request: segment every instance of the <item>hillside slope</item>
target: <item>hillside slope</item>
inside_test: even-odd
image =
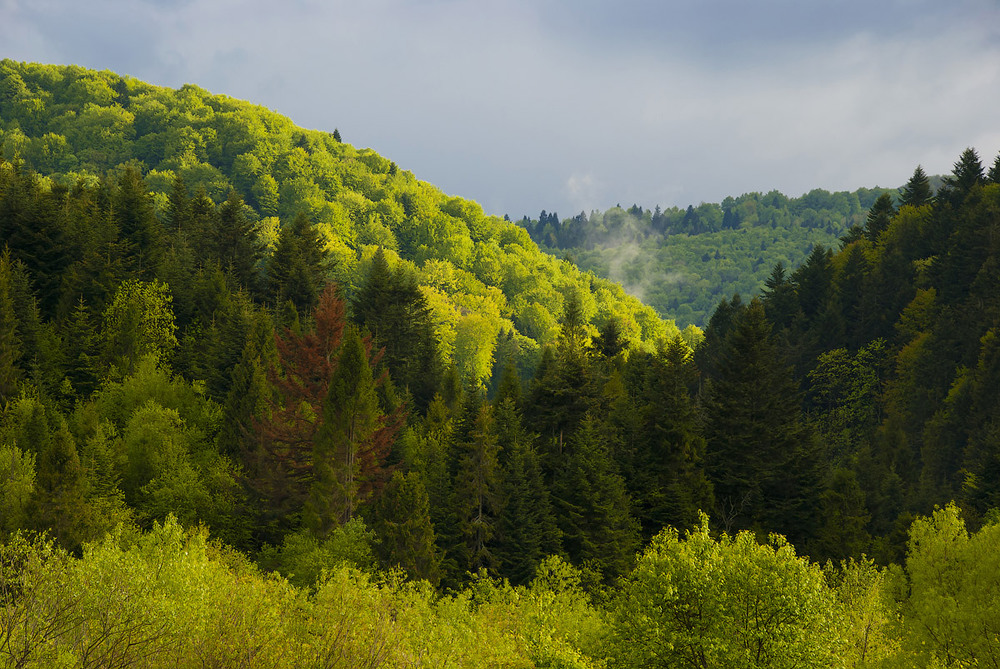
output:
[[[653,342],[679,334],[675,327],[615,285],[541,252],[522,228],[484,213],[476,203],[446,194],[369,149],[358,149],[340,140],[339,134],[298,128],[288,119],[264,108],[187,85],[175,90],[153,86],[128,77],[76,67],[0,62],[0,146],[7,159],[17,158],[56,184],[95,183],[97,175],[120,172],[126,164],[140,169],[161,218],[166,214],[175,177],[181,177],[190,193],[203,189],[218,204],[233,189],[241,195],[260,236],[273,247],[279,229],[303,211],[319,229],[332,260],[330,274],[351,296],[378,246],[387,250],[390,263],[416,279],[433,310],[437,333],[446,357],[454,361],[463,377],[487,380],[498,341],[507,341],[521,371],[527,376],[538,362],[541,347],[555,339],[567,295],[579,294],[585,321],[592,334],[614,318],[633,342]]]

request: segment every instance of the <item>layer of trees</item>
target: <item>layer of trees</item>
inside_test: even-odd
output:
[[[555,213],[542,212],[537,219],[523,218],[519,223],[542,248],[556,255],[569,257],[582,269],[619,282],[663,316],[673,318],[682,327],[692,324],[703,328],[720,300],[737,292],[749,296],[762,290],[770,269],[779,261],[789,270],[799,266],[816,245],[831,246],[852,226],[863,224],[868,210],[882,193],[899,194],[899,189],[863,188],[853,192],[833,192],[817,189],[794,199],[776,191],[728,197],[719,204],[705,202],[697,206],[645,209],[636,205],[562,219]]]
[[[17,158],[0,161],[0,608],[0,654],[17,666],[256,663],[293,666],[382,665],[639,666],[968,666],[995,653],[995,631],[984,622],[998,617],[988,575],[996,560],[998,371],[997,226],[1000,221],[1000,160],[987,172],[969,149],[936,193],[919,167],[899,197],[878,196],[862,224],[847,229],[838,251],[817,245],[797,270],[775,265],[760,297],[723,299],[701,338],[655,320],[647,333],[602,284],[556,262],[558,316],[538,302],[533,340],[495,306],[529,298],[480,281],[475,272],[432,255],[402,257],[386,244],[361,244],[323,230],[305,209],[270,225],[234,188],[219,197],[175,172],[161,198],[138,162],[72,181],[36,174]],[[471,204],[440,200],[406,216],[417,227]],[[20,65],[27,72],[106,80],[114,75]],[[490,244],[471,236],[427,236],[427,244],[477,239],[475,254]],[[121,600],[121,619],[108,615],[111,597]],[[495,220],[497,234],[525,234]]]
[[[616,318],[632,339],[652,343],[676,333],[675,326],[613,284],[539,251],[521,227],[485,213],[476,203],[447,195],[369,149],[357,149],[340,139],[340,134],[306,130],[270,110],[187,85],[173,91],[109,72],[2,60],[0,64],[0,155],[44,176],[46,183],[72,190],[81,184],[95,188],[102,177],[115,184],[128,171],[133,195],[153,193],[143,212],[128,213],[134,220],[115,222],[145,256],[135,259],[150,277],[164,254],[175,257],[179,252],[153,230],[139,229],[148,213],[169,229],[177,212],[178,182],[195,202],[186,236],[189,245],[210,241],[223,268],[231,263],[240,284],[250,295],[278,304],[291,298],[301,312],[316,279],[285,265],[292,241],[279,248],[281,230],[310,222],[327,258],[322,278],[335,280],[349,300],[362,284],[375,251],[380,247],[391,261],[403,260],[395,288],[423,294],[446,365],[455,362],[461,375],[486,380],[500,337],[513,338],[518,368],[527,379],[545,347],[558,333],[558,322],[568,295],[579,292],[588,323],[595,329]],[[231,202],[222,228],[209,240],[202,239],[209,203]],[[268,267],[270,285],[264,285],[262,256],[274,253],[277,267]],[[57,300],[54,286],[44,285],[47,300]]]

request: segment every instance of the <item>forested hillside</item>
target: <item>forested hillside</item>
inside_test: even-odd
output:
[[[540,253],[524,232],[325,134],[299,130],[271,113],[188,87],[173,92],[107,73],[5,62],[0,104],[5,156],[0,171],[0,658],[9,666],[851,667],[976,666],[997,655],[1000,552],[997,330],[1000,313],[1000,159],[987,171],[970,148],[936,193],[919,167],[897,197],[883,193],[836,249],[816,246],[798,270],[773,267],[760,296],[729,297],[716,308],[701,339],[693,328],[684,336],[617,288]],[[263,145],[274,149],[247,192],[234,175]],[[249,118],[285,128],[250,145],[239,143]],[[122,126],[83,122],[88,113],[132,119]],[[142,125],[139,110],[159,106],[162,122]],[[275,209],[253,186],[277,183]],[[178,154],[172,138],[196,136],[191,153]],[[68,101],[81,89],[104,104]]]
[[[863,188],[853,192],[829,192],[818,188],[796,199],[775,191],[728,197],[719,204],[705,203],[696,206],[647,209],[634,205],[626,210],[619,207],[560,220],[558,214],[542,212],[538,219],[523,218],[519,223],[543,249],[570,258],[582,269],[623,284],[626,290],[682,326],[693,324],[703,328],[720,300],[737,292],[749,296],[762,290],[767,276],[777,262],[792,270],[804,262],[815,245],[835,246],[850,227],[863,224],[867,212],[881,193],[898,194],[898,189]],[[934,188],[941,179],[931,179]]]
[[[165,221],[180,186],[186,194],[221,204],[233,193],[239,196],[248,236],[262,247],[245,260],[241,286],[250,291],[263,287],[263,259],[277,248],[279,232],[302,213],[316,229],[329,267],[323,277],[335,280],[348,296],[361,284],[375,250],[382,247],[399,280],[413,282],[430,308],[445,362],[456,362],[460,375],[485,380],[493,372],[488,363],[499,344],[508,343],[503,355],[514,355],[523,374],[531,374],[542,346],[554,340],[567,295],[578,293],[588,327],[598,328],[615,318],[632,339],[653,343],[677,331],[612,282],[599,280],[540,252],[520,228],[485,214],[476,203],[447,195],[368,149],[357,150],[334,133],[305,130],[267,109],[187,85],[177,90],[155,87],[125,76],[73,67],[19,64],[8,60],[0,62],[0,146],[8,160],[18,159],[53,183],[71,188],[80,183],[95,187],[99,175],[116,182],[128,168],[139,173],[152,196],[152,212]],[[74,298],[53,295],[46,299],[63,301],[63,314]]]

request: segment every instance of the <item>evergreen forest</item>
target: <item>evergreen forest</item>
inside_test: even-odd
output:
[[[595,242],[557,235],[577,228],[550,215],[516,225],[426,184],[369,149],[356,149],[334,133],[305,130],[268,110],[189,86],[167,90],[109,72],[3,61],[0,74],[0,665],[14,667],[953,667],[998,666],[1000,642],[1000,158],[987,168],[972,148],[960,154],[951,174],[933,182],[918,166],[904,187],[780,200],[777,194],[741,196],[710,214],[615,209],[578,221],[616,235],[640,219],[663,237],[821,228],[829,238],[773,261],[762,285],[724,296],[699,328],[692,314],[681,329],[614,283],[542,251],[532,237],[573,257]],[[794,218],[780,225],[747,223],[767,206]],[[842,212],[822,225],[803,225],[805,209]],[[754,269],[773,258],[755,241]]]

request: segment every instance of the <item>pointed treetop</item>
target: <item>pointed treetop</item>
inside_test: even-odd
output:
[[[933,197],[933,194],[928,177],[920,165],[918,165],[909,181],[903,188],[901,196],[901,205],[908,205],[916,207],[930,203]]]

